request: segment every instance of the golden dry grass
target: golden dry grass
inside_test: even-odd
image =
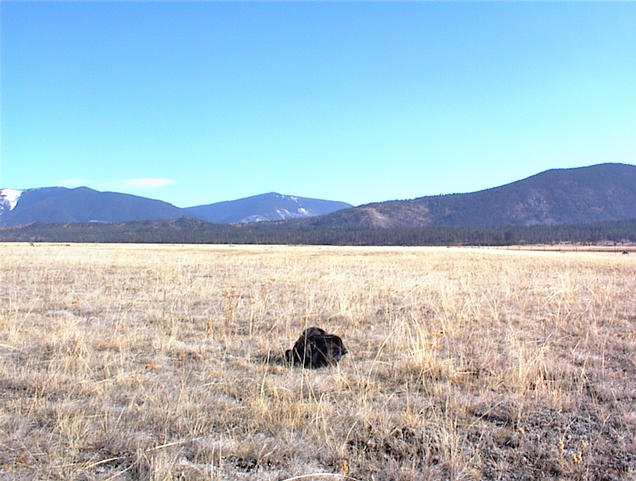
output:
[[[222,480],[345,479],[366,480],[559,479],[606,480],[633,479],[636,466],[636,295],[636,256],[613,253],[536,252],[441,248],[371,248],[0,244],[0,479],[147,480]],[[282,365],[279,357],[308,325],[317,325],[342,336],[349,353],[338,367],[309,370]]]

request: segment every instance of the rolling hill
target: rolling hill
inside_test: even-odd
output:
[[[374,203],[340,211],[325,216],[299,221],[302,225],[328,227],[390,228],[439,226],[487,227],[574,224],[621,220],[636,218],[636,166],[625,164],[601,164],[587,167],[549,170],[516,182],[493,188],[471,193],[430,196],[407,200],[400,200]]]

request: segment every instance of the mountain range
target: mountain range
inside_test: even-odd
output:
[[[429,227],[488,227],[575,224],[636,219],[636,166],[627,164],[599,164],[594,166],[566,169],[552,169],[506,185],[470,193],[429,196],[412,199],[381,202],[352,207],[347,203],[269,193],[236,200],[184,208],[180,208],[166,202],[121,193],[101,192],[85,187],[70,189],[59,187],[38,188],[21,191],[10,189],[0,189],[0,226],[17,226],[32,223],[107,223],[164,220],[186,217],[219,224],[273,221],[272,228],[293,229],[335,228],[358,229],[385,229]]]
[[[282,220],[327,214],[336,210],[351,207],[351,205],[343,202],[315,199],[270,193],[235,200],[184,208],[180,208],[166,202],[123,193],[101,192],[85,187],[80,187],[71,189],[62,187],[48,187],[23,190],[0,189],[0,225],[11,226],[28,224],[32,222],[61,223],[102,222],[107,223],[146,220],[164,220],[185,217],[191,217],[214,223],[241,223]]]

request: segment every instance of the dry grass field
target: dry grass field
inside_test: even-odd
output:
[[[459,248],[380,248],[228,246],[59,245],[0,244],[0,480],[430,480],[627,480],[636,477],[636,256],[610,252],[536,252]],[[305,328],[314,324],[341,336],[349,352],[337,367],[310,370],[283,365],[281,357]]]

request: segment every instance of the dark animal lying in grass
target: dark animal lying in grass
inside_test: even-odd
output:
[[[291,349],[285,352],[285,359],[290,363],[297,365],[301,365],[306,368],[318,368],[330,365],[336,365],[341,358],[348,352],[344,346],[340,337],[328,334],[322,329],[315,327],[311,327],[306,329]]]

